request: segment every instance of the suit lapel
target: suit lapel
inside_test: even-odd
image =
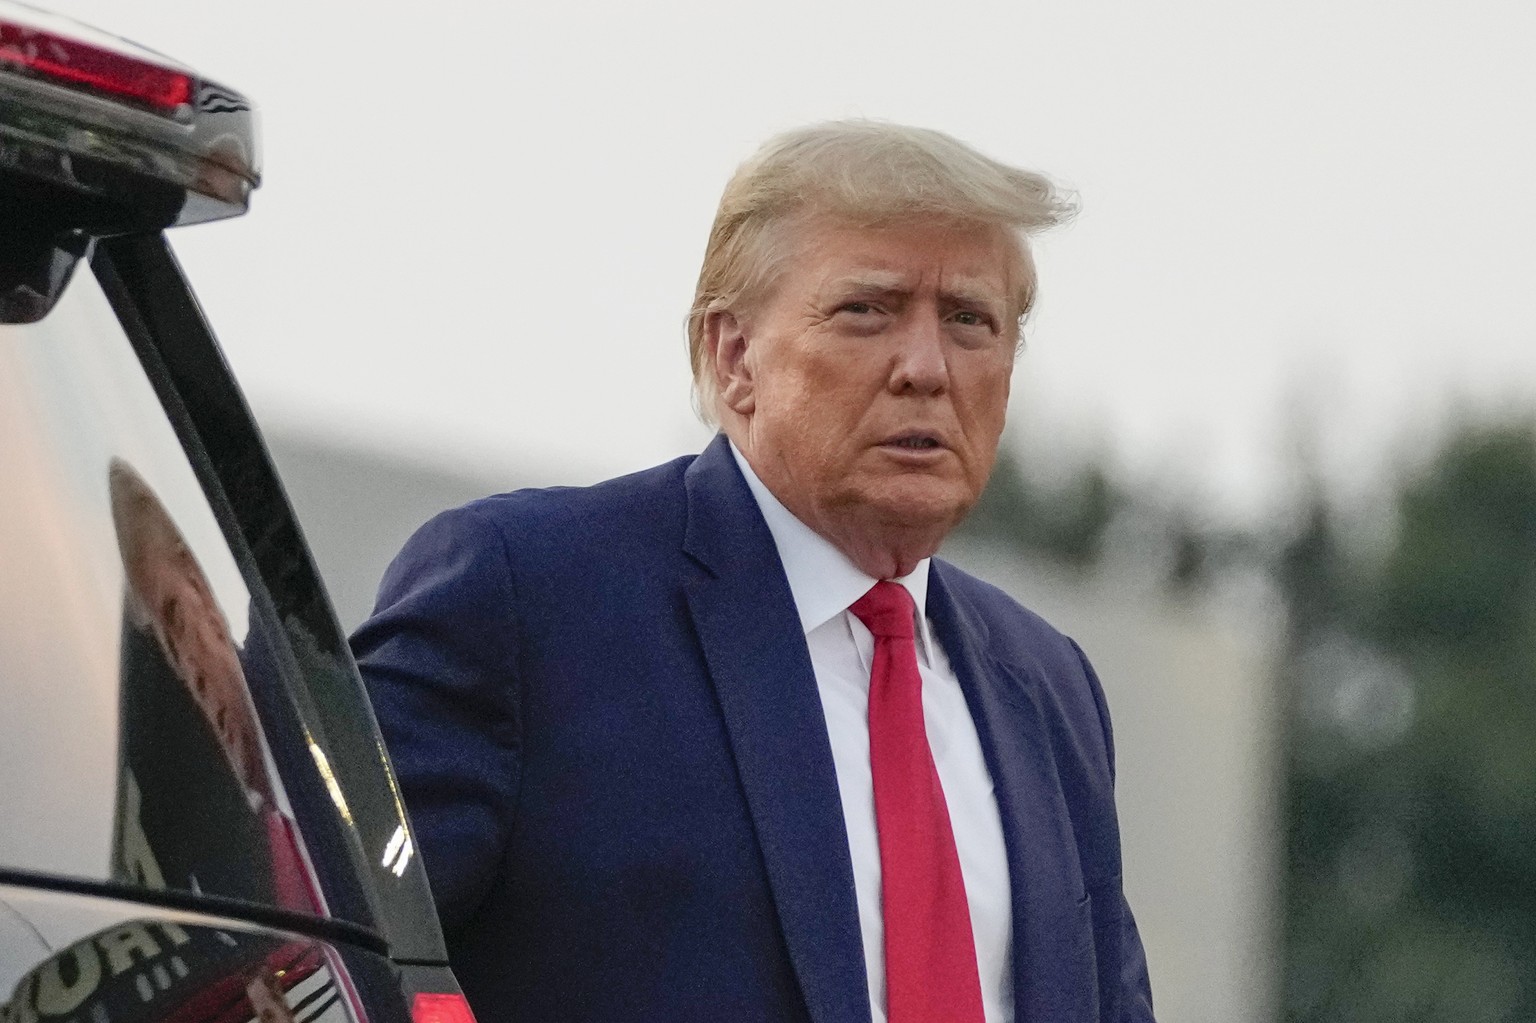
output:
[[[814,1023],[838,1023],[871,1019],[851,863],[826,724],[805,640],[771,535],[721,435],[687,471],[688,517],[684,549],[710,573],[687,586],[687,599],[718,699],[763,858],[788,952]]]
[[[1091,956],[1073,955],[1075,942],[1090,940],[1078,902],[1084,890],[1080,864],[1043,709],[1038,665],[1006,663],[993,655],[985,623],[972,607],[962,604],[950,582],[955,568],[935,559],[930,575],[927,610],[936,634],[962,686],[992,778],[1005,839],[1012,894],[1015,1018],[1018,1023],[1091,1019],[1097,1016],[1091,1000],[1096,987]]]

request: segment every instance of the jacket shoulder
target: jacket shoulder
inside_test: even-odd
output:
[[[435,580],[467,601],[483,599],[487,590],[505,590],[519,578],[531,585],[551,580],[568,585],[595,579],[604,573],[678,547],[686,519],[683,475],[694,456],[688,456],[645,470],[584,487],[530,488],[484,497],[437,514],[418,528],[388,566],[381,582],[377,612],[404,592]]]
[[[617,543],[621,547],[674,534],[681,535],[685,518],[684,472],[695,456],[686,456],[658,466],[588,486],[529,488],[481,498],[440,515],[477,521],[482,528],[494,531],[523,560],[549,550],[567,558],[589,552],[612,558]]]

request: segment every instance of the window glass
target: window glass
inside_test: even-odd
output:
[[[276,686],[267,640],[251,621],[249,591],[171,425],[93,276],[82,266],[59,305],[40,324],[0,326],[0,688],[5,708],[0,728],[0,867],[233,897],[305,912],[324,912],[305,846],[267,742],[253,689]]]

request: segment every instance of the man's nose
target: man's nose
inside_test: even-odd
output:
[[[942,320],[936,312],[916,313],[900,333],[890,381],[891,390],[895,393],[914,393],[927,395],[943,393],[948,387],[947,354]]]

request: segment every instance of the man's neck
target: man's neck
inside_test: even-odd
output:
[[[831,543],[799,519],[772,494],[737,448],[731,444],[731,453],[749,488],[773,540],[804,630],[808,633],[844,610],[871,588],[878,579],[863,570]],[[893,580],[908,590],[918,608],[926,608],[930,562],[925,559],[918,562],[913,572]],[[929,643],[925,630],[924,643]]]

